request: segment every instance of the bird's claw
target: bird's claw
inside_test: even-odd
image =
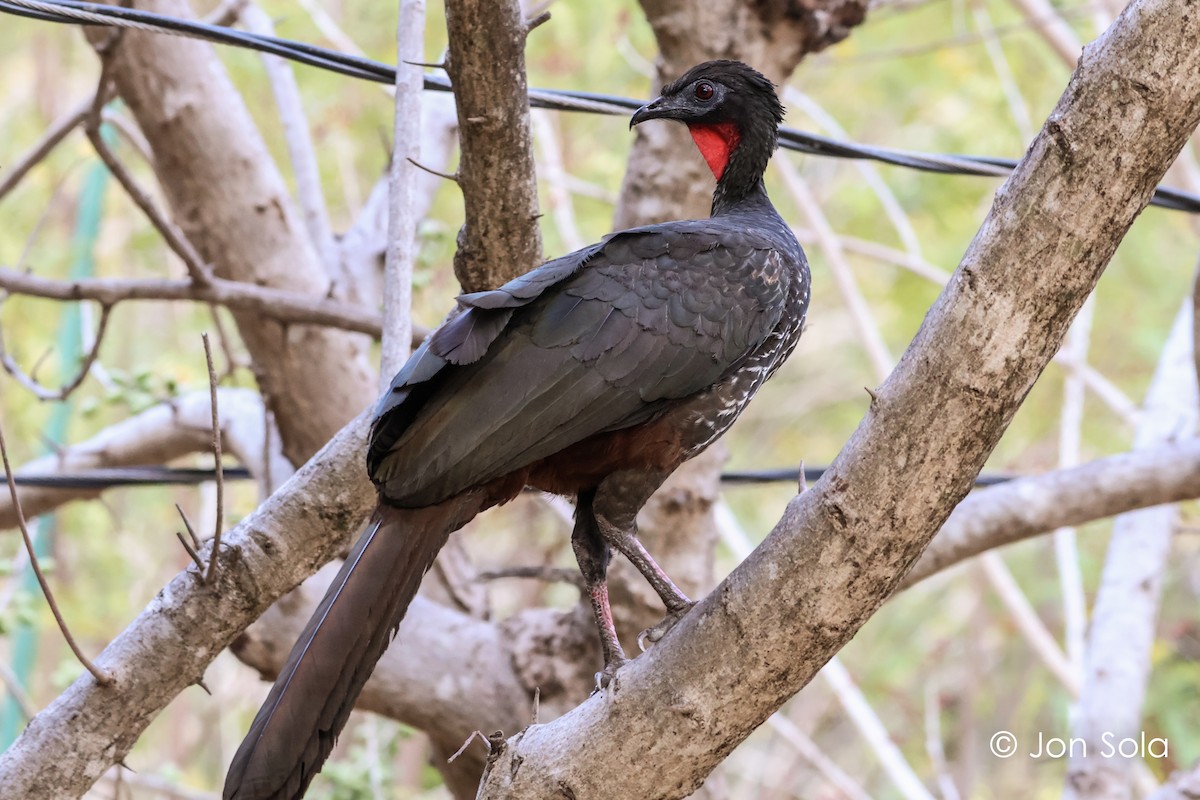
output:
[[[660,641],[697,603],[690,602],[676,611],[670,612],[657,624],[641,632],[637,638],[638,647],[643,653],[647,648],[647,642],[654,644]]]
[[[616,673],[628,661],[625,659],[611,661],[606,664],[603,670],[596,672],[594,676],[595,682],[595,687],[593,694],[600,692],[610,687],[615,687]]]

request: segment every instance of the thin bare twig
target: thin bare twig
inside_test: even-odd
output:
[[[380,337],[383,319],[377,312],[357,304],[308,296],[299,293],[214,277],[208,285],[200,286],[189,280],[96,278],[65,281],[49,279],[7,268],[0,268],[0,288],[11,293],[65,301],[92,300],[109,307],[127,301],[192,301],[224,306],[232,310],[258,313],[282,323],[324,326]],[[428,329],[418,328],[414,333],[419,338],[423,338]]]
[[[135,204],[139,207],[162,237],[168,246],[183,262],[193,282],[202,286],[211,283],[213,276],[211,266],[203,259],[183,233],[158,207],[148,193],[140,187],[129,171],[103,139],[101,132],[102,115],[109,81],[107,58],[101,53],[102,69],[95,98],[85,118],[84,130],[98,155]]]
[[[544,10],[537,13],[525,20],[525,34],[527,36],[534,30],[547,22],[551,19],[551,14],[548,10]]]
[[[176,531],[176,536],[203,576],[207,567],[199,554],[202,544],[189,520],[180,505],[176,502],[175,507],[183,523],[190,540],[184,538],[182,533]]]
[[[808,219],[826,256],[827,263],[858,331],[877,378],[882,382],[894,367],[894,360],[846,261],[837,237],[808,186],[789,159],[781,156],[774,160],[774,167],[781,176],[793,199]]]
[[[0,660],[0,679],[4,684],[11,697],[15,700],[23,717],[27,720],[32,719],[37,710],[25,690],[20,681],[5,661]]]
[[[2,331],[0,329],[0,363],[6,372],[41,400],[46,401],[63,401],[80,386],[89,373],[96,359],[107,328],[111,310],[111,305],[101,303],[101,313],[92,347],[87,350],[76,374],[71,380],[56,390],[48,389],[37,381],[32,374],[26,374],[7,351]]]
[[[541,156],[541,172],[547,184],[550,209],[560,236],[566,249],[574,251],[587,245],[577,226],[571,194],[565,182],[566,172],[563,165],[561,148],[554,122],[547,111],[536,110],[531,112],[531,119],[536,135],[536,143]]]
[[[1000,556],[992,550],[981,555],[979,564],[995,592],[1011,615],[1019,631],[1040,659],[1055,677],[1067,690],[1072,698],[1078,698],[1080,690],[1080,681],[1078,675],[1052,635],[1048,631],[1030,602],[1015,580]]]
[[[2,428],[0,426],[0,453],[10,494],[15,509],[18,524],[29,559],[29,564],[34,573],[54,617],[66,642],[78,660],[93,676],[100,686],[110,686],[115,682],[112,676],[96,667],[80,649],[66,624],[44,574],[41,569],[21,507],[8,455]]]
[[[934,800],[892,739],[879,717],[867,701],[838,657],[834,656],[820,672],[830,687],[855,726],[863,736],[901,795],[911,800]]]
[[[553,583],[567,583],[581,589],[585,586],[583,580],[577,569],[571,568],[563,568],[541,565],[529,565],[527,566],[515,566],[481,572],[476,576],[477,580],[485,582],[512,578],[533,579]]]
[[[148,163],[152,164],[154,160],[154,155],[148,141],[133,121],[125,115],[117,112],[110,106],[103,106],[101,117],[105,123],[110,124],[125,141],[136,150],[141,157]]]
[[[491,745],[487,736],[482,733],[482,731],[474,730],[463,743],[460,748],[447,759],[448,763],[455,761],[477,737],[491,750]]]
[[[394,139],[388,178],[388,233],[385,255],[383,296],[384,328],[381,340],[381,362],[380,387],[384,390],[408,357],[411,339],[412,276],[416,257],[417,201],[417,173],[421,151],[421,98],[423,91],[423,75],[420,67],[406,64],[405,60],[420,61],[424,56],[425,0],[401,0],[397,28],[397,66],[395,82]]]
[[[438,170],[422,163],[411,157],[406,158],[412,166],[430,175],[459,184],[460,180],[458,174]]]
[[[205,569],[205,565],[199,553],[188,541],[181,532],[176,531],[176,536],[180,543],[191,558],[203,575]]]
[[[836,791],[849,800],[870,800],[870,796],[843,770],[830,757],[825,754],[811,738],[801,731],[795,723],[781,712],[769,717],[767,723],[780,737],[794,748],[799,756],[819,773]]]
[[[882,176],[878,165],[868,161],[855,161],[854,166],[867,186],[871,188],[900,239],[909,258],[924,264],[919,237],[903,207]],[[783,90],[784,101],[791,107],[797,107],[817,122],[832,135],[839,138],[848,138],[848,133],[832,115],[810,97],[791,86],[785,86]],[[938,283],[944,284],[950,273],[945,273]]]
[[[239,366],[244,366],[237,358],[233,348],[231,335],[222,319],[220,314],[215,306],[209,306],[208,310],[216,332],[219,345],[225,360],[225,368],[218,377],[218,383],[231,376]]]
[[[931,678],[926,681],[925,692],[925,732],[926,750],[937,776],[937,784],[943,800],[960,800],[961,795],[947,764],[941,722],[941,712],[937,689],[934,680]]]
[[[1081,679],[1084,659],[1087,618],[1087,606],[1074,527],[1068,526],[1055,530],[1053,540],[1061,587],[1064,619],[1064,636],[1067,653],[1073,673]],[[1081,440],[1086,386],[1082,374],[1069,371],[1064,380],[1059,446],[1059,468],[1069,468],[1079,465],[1081,454]],[[1094,297],[1086,301],[1068,332],[1064,348],[1077,363],[1086,363],[1095,304]]]
[[[224,473],[222,459],[221,429],[219,422],[217,391],[217,379],[208,334],[203,332],[202,336],[207,366],[210,392],[212,435],[212,444],[215,462],[216,498],[216,517],[212,548],[204,581],[210,584],[215,580],[217,563],[219,559],[223,517]]]
[[[14,189],[31,169],[47,157],[62,140],[84,121],[95,99],[89,98],[55,122],[29,151],[11,164],[6,165],[4,177],[0,181],[0,200]]]
[[[884,245],[880,243],[843,234],[837,234],[837,238],[843,249],[847,252],[853,253],[902,268],[938,286],[944,286],[951,276],[950,272],[939,267],[918,256],[914,256],[909,252]],[[802,244],[814,244],[818,241],[816,232],[809,228],[793,228],[793,232]]]

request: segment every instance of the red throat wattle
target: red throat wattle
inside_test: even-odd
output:
[[[740,131],[735,123],[731,121],[709,124],[692,124],[688,126],[694,142],[710,168],[716,179],[720,180],[727,166],[731,155],[740,142]]]

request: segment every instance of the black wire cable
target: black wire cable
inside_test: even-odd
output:
[[[190,37],[260,51],[347,76],[390,85],[395,81],[395,68],[385,63],[301,42],[128,8],[69,0],[0,0],[0,12],[56,23],[115,26]],[[849,159],[866,159],[922,171],[946,174],[1004,177],[1018,164],[1015,159],[971,155],[927,154],[839,141],[792,128],[780,128],[780,144],[783,148],[810,155]],[[531,106],[543,109],[611,114],[621,114],[641,107],[641,101],[595,93],[531,88],[529,92]],[[1200,196],[1170,187],[1158,187],[1150,201],[1151,205],[1192,213],[1200,213]],[[450,91],[449,79],[426,73],[423,84],[426,90]]]
[[[215,470],[210,468],[173,468],[154,466],[134,466],[130,467],[98,468],[81,471],[50,474],[13,475],[14,481],[21,486],[55,489],[86,490],[100,490],[117,487],[169,485],[194,485],[216,480]],[[223,476],[224,481],[252,479],[249,469],[240,467],[224,467]]]
[[[194,485],[215,480],[215,470],[208,468],[174,468],[150,465],[144,466],[101,468],[52,474],[13,475],[15,482],[21,486],[69,490],[100,490],[116,487],[171,485]],[[800,476],[800,467],[756,471],[735,471],[722,473],[721,482],[729,486],[748,486],[775,483],[797,483]],[[975,487],[986,487],[1010,481],[1021,476],[1001,474],[981,474],[976,478]],[[249,480],[254,476],[244,467],[225,467],[223,471],[224,480]],[[813,483],[823,475],[827,467],[805,467],[803,471],[805,483]]]

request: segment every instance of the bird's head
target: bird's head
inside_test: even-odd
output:
[[[759,178],[777,143],[778,129],[783,117],[783,107],[771,82],[759,72],[739,61],[715,60],[692,67],[680,78],[664,87],[659,97],[637,110],[630,120],[630,127],[654,119],[671,119],[686,123],[697,146],[716,178],[721,181],[735,152],[752,151],[746,161]]]

